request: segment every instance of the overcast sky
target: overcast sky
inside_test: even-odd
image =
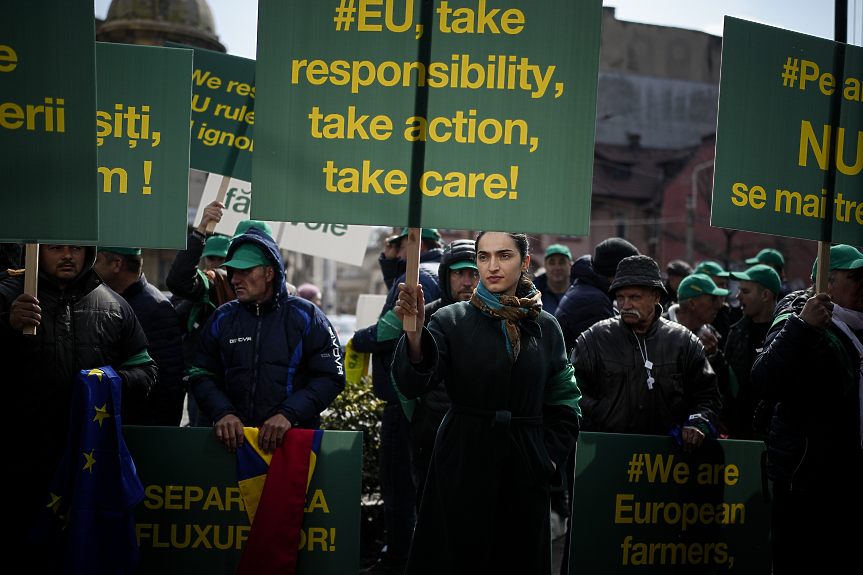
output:
[[[726,14],[824,38],[833,38],[834,0],[603,0],[603,5],[616,7],[616,19],[699,30],[721,36],[723,19]],[[208,0],[216,23],[216,32],[230,54],[255,59],[257,16],[257,0]],[[863,0],[849,0],[849,42],[858,46],[863,45]],[[102,19],[106,16],[111,0],[95,0],[95,14]],[[490,0],[494,4],[504,4],[506,0]]]

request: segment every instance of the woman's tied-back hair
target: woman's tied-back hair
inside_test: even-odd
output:
[[[529,240],[527,235],[523,233],[505,232],[499,232],[505,234],[512,238],[520,255],[520,260],[522,263],[529,254]],[[526,274],[522,272],[516,288],[516,297],[526,297],[532,288],[530,280]],[[478,250],[479,244],[481,237],[489,232],[486,231],[480,231],[476,237],[476,249]]]

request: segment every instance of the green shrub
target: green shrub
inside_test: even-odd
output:
[[[374,396],[370,377],[363,377],[360,384],[347,382],[344,390],[322,415],[322,429],[363,432],[363,450],[362,493],[364,497],[379,495],[378,470],[381,421],[385,403]]]

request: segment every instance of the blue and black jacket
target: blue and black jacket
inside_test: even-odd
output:
[[[318,428],[321,414],[345,387],[345,376],[338,337],[325,315],[313,303],[287,294],[283,264],[277,245],[267,234],[254,227],[234,241],[228,253],[229,261],[238,247],[246,243],[252,243],[261,249],[274,267],[274,296],[263,303],[241,303],[235,300],[219,307],[210,318],[201,333],[195,364],[190,375],[190,382],[200,409],[215,422],[230,413],[239,417],[245,426],[260,426],[272,416],[281,413],[296,427]],[[229,280],[233,271],[228,267]]]

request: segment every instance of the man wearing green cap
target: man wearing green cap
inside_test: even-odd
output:
[[[730,292],[726,289],[720,288],[713,282],[711,277],[703,273],[693,273],[682,280],[678,287],[678,303],[671,305],[668,311],[663,316],[682,325],[698,337],[704,347],[706,357],[716,375],[717,385],[720,395],[724,395],[729,386],[730,378],[727,364],[720,346],[720,335],[713,325],[719,312],[725,305],[725,298]]]
[[[142,270],[143,261],[140,248],[99,247],[94,268],[106,285],[128,302],[138,319],[149,343],[148,352],[156,364],[159,374],[158,382],[150,395],[139,400],[126,402],[124,406],[124,424],[135,425],[180,426],[185,393],[183,377],[184,366],[183,362],[182,335],[177,314],[171,302],[154,286],[149,284]]]
[[[743,316],[738,308],[730,306],[727,301],[723,300],[722,305],[718,311],[713,321],[709,322],[712,327],[718,335],[721,348],[724,344],[732,325],[738,321]],[[728,284],[729,272],[725,271],[718,263],[711,261],[704,261],[696,267],[694,273],[699,273],[708,275],[718,289],[728,290]]]
[[[697,335],[704,346],[705,352],[709,359],[718,352],[718,338],[709,326],[715,319],[724,302],[724,297],[731,293],[726,289],[719,288],[708,275],[701,273],[693,273],[682,280],[678,287],[678,297],[679,303],[671,306],[667,312],[670,320],[679,323]],[[715,370],[716,366],[711,362]]]
[[[314,429],[319,428],[321,414],[344,388],[345,379],[338,337],[324,314],[311,302],[287,293],[282,258],[278,247],[270,235],[255,225],[233,241],[225,265],[229,281],[238,298],[221,306],[213,313],[201,332],[195,364],[189,374],[190,384],[199,408],[214,423],[217,438],[232,452],[244,444],[243,427],[260,427],[258,448],[271,454],[291,427]]]
[[[860,519],[863,514],[863,492],[860,487],[863,476],[863,427],[860,420],[863,407],[863,254],[852,246],[838,245],[830,248],[829,279],[826,293],[815,294],[815,287],[786,296],[777,308],[762,351],[755,360],[751,373],[752,385],[769,401],[775,404],[770,430],[767,461],[767,475],[773,482],[772,535],[774,573],[837,572],[856,564],[860,538]]]
[[[784,256],[777,250],[768,248],[760,251],[755,257],[745,260],[745,264],[752,265],[763,264],[769,266],[775,270],[780,278],[781,282],[781,288],[777,296],[779,301],[792,292],[792,288],[785,278],[784,269]]]
[[[744,317],[732,326],[725,345],[725,357],[733,374],[730,388],[723,398],[723,410],[722,419],[728,426],[730,439],[763,440],[764,434],[755,429],[753,419],[762,396],[752,386],[750,379],[750,371],[756,357],[763,347],[767,331],[771,324],[781,284],[779,276],[773,268],[759,263],[743,272],[731,272],[730,278],[740,281],[737,296]]]
[[[554,315],[560,302],[571,285],[570,275],[572,264],[571,252],[567,246],[560,244],[552,244],[547,249],[545,255],[545,272],[534,279],[534,286],[542,295],[543,309]]]
[[[221,221],[225,205],[215,201],[206,206],[200,224],[187,238],[187,248],[178,252],[166,278],[167,287],[173,294],[172,302],[177,312],[184,331],[183,346],[185,370],[190,369],[194,362],[200,330],[215,309],[236,297],[224,270],[218,267],[224,262],[232,239],[218,235],[206,236],[209,223]],[[198,410],[193,394],[188,394],[188,409],[190,426],[210,427],[213,423]],[[239,237],[251,227],[255,226],[272,236],[268,223],[251,220],[243,220],[238,224],[233,237]],[[198,268],[203,263],[203,270]]]
[[[411,452],[411,428],[391,379],[392,357],[402,331],[402,323],[395,314],[394,308],[399,296],[398,284],[405,281],[406,259],[409,228],[405,228],[400,235],[389,237],[380,261],[381,269],[389,292],[377,324],[357,331],[352,339],[351,346],[358,353],[372,353],[373,391],[376,397],[386,402],[381,423],[379,475],[386,533],[385,547],[374,569],[381,573],[402,573],[406,564],[416,518],[416,489],[412,473]],[[428,300],[433,301],[440,297],[438,270],[443,251],[438,230],[423,227],[420,245],[419,281]]]
[[[438,270],[438,276],[440,288],[440,298],[425,305],[425,326],[429,323],[433,314],[440,309],[458,302],[469,301],[479,282],[479,274],[476,262],[475,240],[459,239],[452,242],[444,250]],[[428,472],[437,431],[451,404],[444,382],[426,392],[416,406],[411,419],[411,456],[417,492],[417,507],[418,509]]]

